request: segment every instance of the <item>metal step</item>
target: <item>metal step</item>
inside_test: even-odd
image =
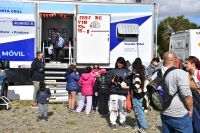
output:
[[[62,103],[69,101],[66,99],[57,99],[59,100],[55,99],[50,99],[49,102],[52,103],[61,103],[64,102]]]
[[[58,97],[63,96],[68,96],[68,93],[66,92],[62,92],[64,93],[61,92],[57,93],[51,93],[52,98],[54,96],[60,96]]]
[[[45,80],[56,79],[66,79],[63,77],[57,77],[49,76],[45,76]]]
[[[68,68],[69,64],[68,63],[54,62],[49,62],[51,63],[46,63],[45,66],[45,68],[50,68],[59,69],[63,68],[62,69],[64,68]]]
[[[50,90],[66,90],[66,86],[65,88],[50,88]]]
[[[45,74],[65,74],[67,72],[63,71],[59,72],[57,71],[45,71]]]

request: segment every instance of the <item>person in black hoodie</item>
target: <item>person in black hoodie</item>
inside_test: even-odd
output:
[[[125,128],[129,128],[130,126],[125,123],[127,114],[126,105],[126,99],[128,92],[128,87],[126,82],[128,77],[129,71],[126,66],[126,63],[124,58],[122,57],[118,57],[118,58],[115,65],[115,69],[112,70],[108,73],[111,78],[110,82],[111,86],[110,93],[109,101],[110,119],[111,126],[112,130],[117,130],[116,122],[118,114],[119,114],[120,119],[119,117],[120,126],[122,126]]]
[[[108,78],[106,69],[101,69],[100,72],[100,77],[97,77],[96,80],[94,88],[95,94],[95,96],[98,96],[98,110],[99,114],[103,116],[107,116],[109,112],[108,104],[109,96],[109,78]]]
[[[34,59],[31,65],[30,72],[30,76],[32,80],[34,85],[33,100],[34,104],[33,102],[32,108],[37,108],[38,106],[35,100],[36,98],[36,93],[39,88],[39,83],[42,81],[44,81],[44,75],[45,77],[44,69],[44,65],[43,61],[44,55],[42,52],[37,52],[37,58]]]
[[[36,94],[36,101],[38,102],[39,106],[39,115],[37,120],[40,120],[44,118],[45,121],[48,121],[48,104],[51,94],[50,89],[48,88],[46,88],[46,86],[44,82],[40,82],[39,87],[40,87]]]

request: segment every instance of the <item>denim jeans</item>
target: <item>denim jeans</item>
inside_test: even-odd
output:
[[[145,118],[144,109],[143,111],[142,104],[143,98],[139,99],[135,98],[134,97],[133,95],[132,101],[134,108],[133,107],[135,117],[137,124],[138,127],[140,128],[147,129],[147,122]]]
[[[163,133],[193,133],[192,123],[192,119],[187,113],[185,116],[181,117],[174,117],[163,115],[161,113],[162,127]]]
[[[110,94],[109,102],[110,118],[110,123],[112,124],[116,124],[116,121],[119,114],[119,121],[120,123],[124,123],[126,120],[127,113],[126,112],[126,96],[114,94],[112,94],[111,96]]]

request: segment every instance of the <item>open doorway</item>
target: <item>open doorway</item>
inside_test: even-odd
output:
[[[42,27],[41,34],[41,49],[42,47],[44,54],[45,52],[45,63],[54,62],[68,63],[72,60],[73,56],[73,36],[74,28],[73,26],[74,16],[73,14],[53,13],[40,13]],[[60,39],[59,35],[60,37],[64,39],[64,41],[63,45],[58,47],[58,42]]]

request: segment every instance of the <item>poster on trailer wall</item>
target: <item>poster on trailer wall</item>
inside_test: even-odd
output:
[[[33,3],[10,2],[9,2],[0,2],[0,55],[3,60],[8,59],[6,60],[15,61],[32,61],[34,58],[34,52],[35,32],[35,24],[34,11],[34,7]]]

